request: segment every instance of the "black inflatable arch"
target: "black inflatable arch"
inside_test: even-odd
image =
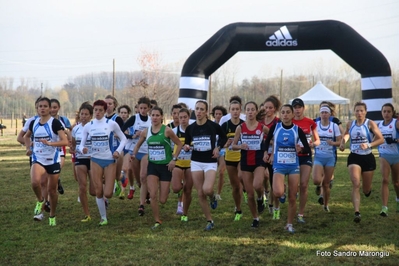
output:
[[[330,49],[361,74],[362,99],[367,105],[369,118],[375,120],[382,120],[380,110],[382,105],[388,102],[392,103],[392,85],[391,70],[388,62],[382,53],[349,26],[339,21],[327,20],[323,21],[264,23],[235,23],[227,25],[218,31],[189,57],[183,67],[180,80],[179,101],[187,103],[193,109],[196,101],[200,99],[207,99],[209,84],[209,76],[239,51],[274,51],[319,50]]]

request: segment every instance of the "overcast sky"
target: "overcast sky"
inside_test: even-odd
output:
[[[183,64],[186,58],[222,27],[233,22],[283,22],[333,19],[344,22],[353,28],[384,54],[392,66],[399,66],[399,0],[337,0],[333,1],[315,0],[270,1],[214,0],[191,1],[185,0],[154,1],[120,0],[95,0],[90,1],[80,0],[56,1],[0,0],[0,78],[13,77],[17,86],[21,77],[28,78],[35,78],[51,87],[60,87],[70,78],[78,75],[112,70],[112,60],[116,59],[116,71],[131,71],[140,70],[137,59],[141,49],[160,52],[164,64]],[[240,79],[253,76],[277,73],[282,69],[292,71],[306,67],[308,63],[322,59],[327,62],[338,57],[330,51],[238,53],[232,60]]]

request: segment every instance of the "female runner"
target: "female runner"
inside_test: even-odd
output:
[[[61,171],[59,147],[68,145],[68,140],[64,132],[64,128],[60,121],[52,117],[50,112],[51,104],[50,99],[44,97],[39,100],[37,107],[37,110],[40,117],[37,118],[30,123],[29,128],[24,136],[24,140],[26,147],[26,153],[28,156],[32,155],[31,180],[32,188],[38,200],[34,212],[34,219],[40,221],[43,219],[42,209],[45,201],[42,194],[41,187],[41,180],[47,177],[47,188],[50,204],[49,226],[56,226],[56,221],[55,217],[58,198],[57,189],[59,175]],[[32,136],[33,147],[31,147],[31,138]]]
[[[227,139],[221,127],[207,118],[208,104],[205,100],[198,100],[195,105],[195,109],[196,121],[187,127],[185,141],[184,150],[189,152],[191,143],[193,146],[191,161],[191,169],[193,181],[198,193],[200,205],[207,220],[207,224],[204,230],[208,231],[213,229],[214,225],[207,200],[207,195],[210,199],[210,204],[212,209],[217,209],[217,200],[213,188],[216,179],[217,161],[221,147],[225,145]],[[219,137],[217,141],[216,140],[217,134]]]
[[[352,183],[352,202],[354,207],[355,215],[354,222],[358,223],[361,221],[360,208],[360,181],[362,178],[362,184],[363,192],[367,198],[371,193],[373,174],[376,167],[376,163],[374,155],[372,153],[372,147],[384,143],[384,139],[378,127],[374,121],[366,118],[367,110],[366,104],[362,102],[357,102],[354,107],[356,119],[347,123],[346,130],[340,145],[340,150],[345,151],[345,144],[348,138],[350,141],[350,150],[351,152],[348,157],[347,162],[349,173]]]
[[[313,164],[312,159],[312,155],[311,151],[307,154],[298,154],[299,158],[300,172],[300,182],[299,205],[299,210],[298,214],[297,219],[299,223],[305,223],[304,216],[305,207],[307,202],[308,194],[308,186]],[[319,145],[320,141],[316,127],[316,123],[311,119],[304,116],[305,107],[304,102],[299,98],[297,98],[292,101],[292,105],[294,109],[294,115],[293,123],[302,129],[306,136],[308,144],[313,148]],[[304,145],[301,141],[300,145]]]
[[[226,151],[225,154],[225,161],[227,170],[232,188],[232,194],[235,205],[235,214],[234,221],[239,221],[242,216],[241,204],[242,196],[241,194],[242,190],[242,186],[240,181],[241,177],[241,171],[240,162],[241,156],[240,151],[232,150],[232,145],[236,132],[236,128],[244,122],[244,121],[240,119],[241,108],[241,104],[237,101],[232,101],[230,104],[229,111],[231,115],[231,119],[222,124],[222,130],[224,130],[226,135],[228,139],[224,147]]]
[[[291,105],[286,104],[282,106],[280,111],[281,119],[282,121],[272,126],[265,142],[265,150],[264,161],[269,161],[273,166],[274,171],[273,176],[273,192],[275,197],[278,198],[284,194],[284,177],[288,174],[288,199],[289,201],[286,230],[291,233],[294,233],[293,222],[296,211],[296,197],[300,174],[299,158],[298,153],[308,154],[310,150],[309,144],[306,140],[306,136],[302,129],[293,124],[294,110]],[[273,141],[273,155],[271,158],[268,153],[268,148],[272,139]],[[303,143],[303,147],[298,143],[299,139]]]
[[[388,189],[389,181],[389,175],[391,171],[392,180],[396,194],[396,211],[399,212],[399,146],[398,142],[399,134],[399,121],[394,118],[395,112],[393,105],[389,103],[387,103],[382,106],[382,115],[384,120],[379,123],[378,126],[385,140],[385,142],[378,147],[380,160],[380,165],[382,177],[381,195],[382,199],[382,208],[380,215],[384,217],[388,216],[388,205],[389,187]]]
[[[320,115],[321,119],[316,122],[318,134],[320,138],[320,145],[315,148],[314,162],[313,171],[313,181],[316,186],[322,184],[323,188],[323,193],[321,197],[323,198],[324,210],[329,213],[329,209],[328,205],[330,196],[330,182],[332,178],[334,172],[336,161],[336,147],[339,146],[342,138],[340,130],[338,125],[330,120],[331,114],[331,109],[325,105],[320,108]]]
[[[105,196],[107,199],[112,198],[115,181],[116,161],[121,155],[126,142],[126,138],[117,123],[112,120],[106,119],[105,115],[108,105],[104,100],[96,100],[93,104],[95,119],[87,124],[83,129],[81,142],[77,149],[77,151],[88,155],[89,150],[86,146],[86,142],[89,138],[91,141],[91,160],[90,167],[96,194],[96,200],[101,218],[99,225],[103,226],[108,224],[105,201],[103,197]],[[114,144],[114,134],[118,137],[120,141],[119,146],[115,147]],[[104,187],[103,184],[103,176],[104,178]]]
[[[256,120],[256,116],[258,112],[258,105],[254,102],[250,101],[245,104],[244,108],[247,120],[236,128],[235,134],[232,146],[232,150],[241,150],[241,156],[240,163],[244,187],[248,196],[248,205],[253,217],[253,221],[251,227],[255,228],[259,227],[259,215],[263,212],[265,207],[264,194],[264,187],[263,183],[264,179],[265,164],[263,161],[263,155],[262,146],[264,138],[263,136],[269,132],[269,128],[263,125]],[[257,194],[257,211],[256,207],[254,189]],[[237,144],[240,139],[241,144]]]
[[[192,191],[193,183],[190,165],[191,163],[191,150],[186,152],[183,148],[178,155],[177,158],[176,166],[173,170],[172,175],[172,189],[174,193],[178,193],[179,200],[176,214],[182,215],[181,217],[181,221],[185,222],[189,221],[187,216],[189,207],[191,203],[192,197]],[[190,111],[186,108],[182,108],[179,112],[179,126],[173,128],[173,131],[177,136],[184,145],[185,139],[185,132],[189,124],[190,115]],[[175,147],[174,152],[176,155],[177,151],[177,147]]]
[[[134,195],[135,190],[133,177],[134,177],[139,185],[140,189],[140,204],[138,210],[139,215],[142,216],[145,214],[144,207],[148,192],[146,179],[147,181],[148,151],[147,142],[144,142],[141,146],[138,152],[132,160],[133,176],[130,176],[129,175],[130,189],[128,196],[128,199],[132,199]],[[148,112],[150,111],[151,103],[149,97],[140,97],[138,103],[139,113],[136,114],[130,117],[124,125],[122,129],[124,132],[129,129],[129,133],[124,135],[128,138],[132,140],[132,151],[136,145],[143,130],[147,128],[151,125],[151,119],[149,119]]]
[[[162,124],[163,116],[163,110],[157,106],[154,106],[151,111],[151,118],[152,122],[151,127],[144,129],[140,136],[140,138],[132,153],[133,159],[138,152],[141,145],[146,141],[148,146],[148,153],[147,184],[150,195],[153,214],[155,220],[155,224],[151,229],[157,229],[162,223],[159,216],[159,212],[158,197],[157,193],[159,187],[159,201],[161,204],[165,204],[167,200],[169,192],[173,169],[174,169],[177,158],[178,151],[180,151],[183,145],[182,143],[172,130],[172,129]],[[176,152],[172,154],[171,141],[175,144]]]
[[[89,192],[91,196],[96,196],[95,187],[94,188],[93,178],[91,177],[90,164],[90,159],[91,141],[87,139],[85,147],[89,150],[87,154],[76,153],[76,147],[79,146],[82,138],[83,130],[84,126],[91,121],[93,114],[93,108],[89,103],[85,103],[80,106],[79,112],[79,123],[73,128],[72,133],[72,142],[71,151],[75,153],[75,168],[77,175],[77,179],[79,186],[79,199],[85,216],[80,222],[87,222],[91,221],[91,218],[88,206],[87,187],[87,176],[89,180]]]

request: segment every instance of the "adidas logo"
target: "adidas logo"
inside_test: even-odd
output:
[[[292,36],[291,35],[286,26],[284,26],[279,29],[280,30],[275,31],[273,35],[270,36],[268,41],[266,41],[266,46],[292,46],[296,46],[298,45],[297,40],[293,40]]]

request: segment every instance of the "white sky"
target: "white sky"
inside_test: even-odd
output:
[[[83,74],[105,71],[112,71],[112,59],[116,60],[116,71],[130,71],[141,70],[136,60],[142,48],[162,54],[162,63],[167,64],[183,64],[186,58],[222,27],[233,22],[283,22],[333,19],[341,21],[352,27],[385,55],[392,67],[399,64],[399,0],[337,0],[333,1],[317,0],[273,0],[244,1],[240,0],[204,0],[200,1],[176,0],[163,1],[113,0],[79,0],[57,1],[0,0],[0,78],[13,77],[17,86],[21,77],[28,78],[35,78],[51,87],[58,87],[67,82],[68,78]],[[341,60],[331,51],[239,53],[233,59],[238,78],[279,73],[281,69],[294,72],[304,68],[307,64],[321,59],[326,62],[333,59]]]

